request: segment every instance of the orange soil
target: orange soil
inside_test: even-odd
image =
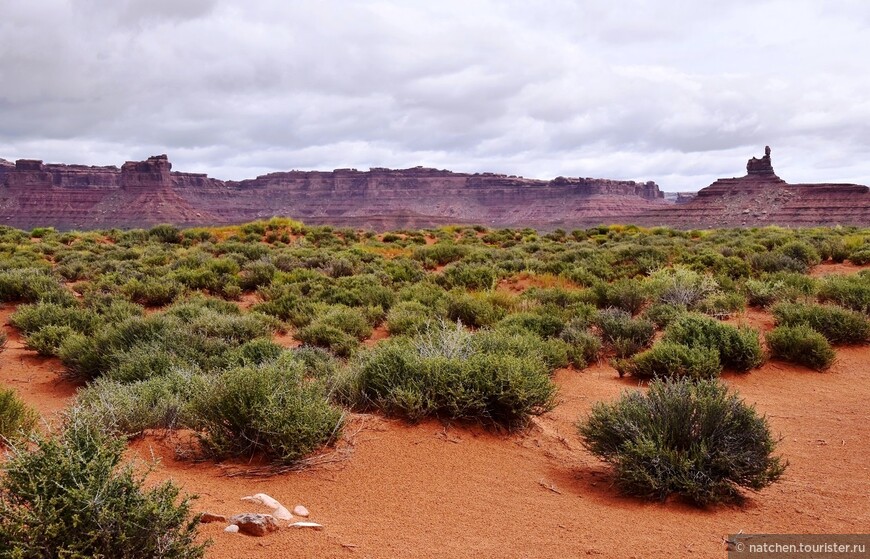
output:
[[[834,274],[842,274],[840,275],[854,274],[868,268],[868,266],[859,266],[847,262],[841,263],[826,262],[813,267],[809,274],[811,277],[822,277]]]
[[[866,532],[870,518],[870,346],[838,348],[838,362],[824,374],[776,361],[746,375],[726,375],[725,380],[769,417],[773,431],[782,435],[779,451],[790,463],[783,480],[750,498],[743,508],[726,506],[700,510],[676,500],[656,504],[620,496],[609,484],[606,467],[582,448],[573,425],[598,400],[611,400],[637,384],[631,379],[619,379],[613,369],[602,363],[581,371],[559,369],[554,377],[560,389],[560,404],[521,434],[492,433],[473,426],[447,426],[434,421],[413,425],[372,415],[351,415],[342,447],[354,450],[346,460],[267,478],[225,477],[226,469],[215,464],[176,461],[171,440],[150,436],[131,445],[142,458],[161,457],[152,479],[170,478],[200,496],[195,509],[229,514],[257,509],[239,498],[262,491],[291,507],[299,502],[311,510],[311,519],[326,526],[323,532],[287,529],[260,539],[224,533],[220,524],[203,525],[202,534],[215,540],[207,556],[218,559],[292,557],[426,558],[551,557],[722,557],[724,535],[737,532],[836,533]],[[66,405],[75,387],[54,378],[60,366],[55,360],[32,358],[9,327],[10,343],[0,357],[0,383],[14,387],[25,400],[47,415]],[[751,310],[742,319],[766,330],[772,323],[765,313]],[[6,308],[0,315],[5,320],[11,312]]]

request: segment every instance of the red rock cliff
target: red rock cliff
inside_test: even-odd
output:
[[[744,177],[720,179],[698,192],[696,197],[677,206],[657,209],[636,218],[638,223],[646,225],[665,225],[682,228],[752,227],[769,225],[792,226],[845,225],[870,226],[870,189],[864,185],[823,183],[817,184],[789,184],[775,174],[770,157],[770,148],[766,146],[764,158],[751,158],[747,164],[747,173]]]
[[[237,223],[279,215],[288,216],[309,222],[381,229],[435,226],[450,223],[542,228],[569,227],[632,221],[632,216],[666,204],[656,183],[584,178],[559,178],[547,181],[487,173],[467,174],[419,167],[401,170],[375,168],[368,171],[341,169],[329,172],[301,171],[274,173],[243,181],[220,181],[201,174],[173,172],[168,158],[161,154],[140,162],[127,162],[120,168],[46,164],[34,159],[0,163],[0,223],[23,228],[51,225],[63,229],[77,228],[144,227],[166,222],[186,226]]]

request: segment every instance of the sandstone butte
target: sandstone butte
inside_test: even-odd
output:
[[[234,224],[277,216],[288,216],[310,224],[326,224],[379,230],[434,227],[447,224],[478,224],[490,227],[574,228],[616,223],[696,228],[771,225],[799,226],[820,225],[870,225],[870,194],[866,186],[846,184],[787,184],[774,173],[768,151],[763,158],[750,160],[746,177],[719,180],[692,197],[681,196],[678,204],[667,202],[656,183],[584,178],[558,178],[548,181],[488,173],[467,174],[421,167],[396,170],[387,169],[277,172],[242,181],[222,181],[203,174],[174,172],[166,155],[159,155],[140,162],[126,162],[120,168],[54,164],[24,158],[13,163],[0,159],[0,224],[26,229],[49,225],[61,230],[75,229],[148,227],[161,223],[189,226]]]

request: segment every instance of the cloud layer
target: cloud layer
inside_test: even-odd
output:
[[[425,1],[253,0],[244,3],[214,0],[6,0],[0,24],[0,156],[105,165],[167,152],[176,169],[203,172],[225,179],[250,177],[271,170],[422,165],[468,171],[491,171],[545,178],[561,175],[656,180],[665,190],[697,190],[717,177],[742,175],[744,160],[771,144],[778,173],[789,181],[829,180],[870,183],[870,75],[866,71],[866,53],[870,51],[870,5],[859,1],[733,1],[725,2],[554,0],[542,3],[498,0]]]

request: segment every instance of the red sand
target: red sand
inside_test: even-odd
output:
[[[840,533],[866,532],[870,519],[870,346],[837,349],[838,360],[830,372],[820,373],[774,361],[747,375],[726,375],[725,380],[769,417],[774,432],[782,435],[779,451],[790,463],[782,481],[752,496],[743,508],[724,506],[701,510],[677,501],[651,503],[620,496],[609,484],[606,467],[582,448],[573,425],[596,401],[613,399],[636,382],[618,378],[613,369],[603,363],[579,372],[564,368],[554,376],[560,388],[560,404],[521,434],[492,433],[473,426],[449,426],[433,421],[414,426],[373,415],[353,415],[346,432],[354,453],[341,462],[266,478],[225,477],[225,470],[215,464],[175,461],[172,443],[154,436],[134,442],[133,448],[142,458],[161,457],[152,479],[172,479],[200,497],[194,508],[225,514],[256,510],[239,497],[266,492],[289,507],[302,503],[311,511],[311,520],[325,525],[324,532],[287,529],[261,539],[223,532],[220,524],[203,525],[202,534],[215,540],[207,556],[221,559],[291,557],[427,558],[552,557],[723,557],[723,535],[738,532]],[[0,358],[0,383],[12,386],[43,414],[50,414],[66,405],[75,388],[54,376],[62,367],[54,360],[31,357],[7,325],[11,340]],[[772,321],[761,312],[750,311],[745,318],[751,325],[767,329]],[[5,320],[11,312],[6,308],[0,315]]]

